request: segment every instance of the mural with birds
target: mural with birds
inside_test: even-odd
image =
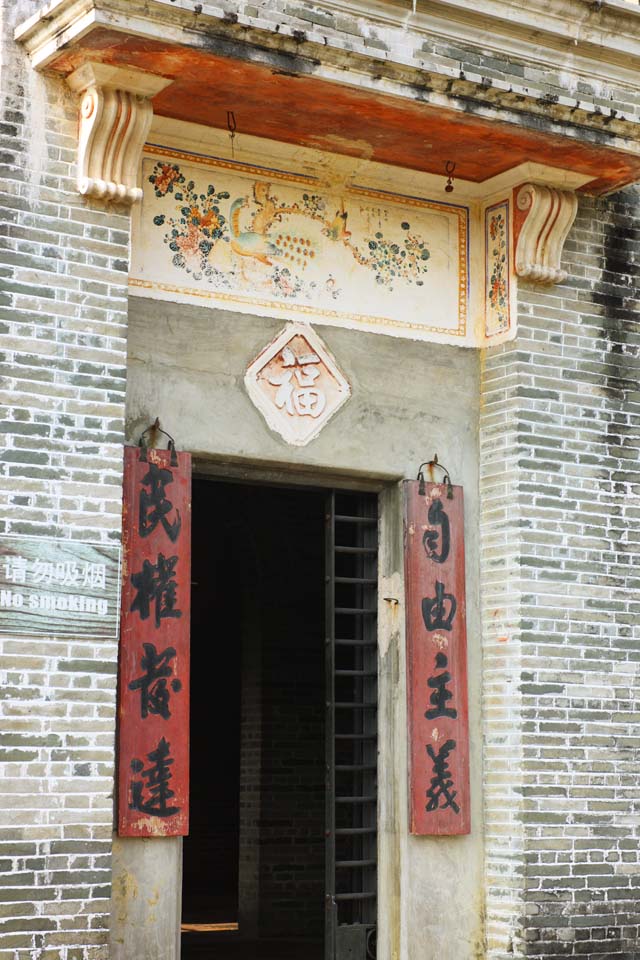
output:
[[[209,183],[199,193],[195,180],[188,180],[179,164],[159,161],[148,178],[157,200],[176,203],[175,214],[166,209],[153,217],[154,225],[165,228],[164,239],[173,254],[172,265],[228,290],[238,283],[247,287],[261,287],[275,295],[289,299],[328,296],[333,300],[340,299],[342,288],[335,276],[348,268],[348,260],[341,259],[342,271],[338,268],[332,248],[343,248],[355,268],[372,272],[376,283],[391,290],[399,282],[421,286],[429,267],[430,252],[427,240],[412,230],[409,222],[404,219],[389,228],[386,211],[384,228],[380,216],[381,207],[371,209],[365,224],[354,234],[346,199],[297,189],[287,184],[284,200],[269,179],[239,179],[228,173],[223,191]],[[379,229],[371,232],[372,219],[379,219]]]
[[[276,244],[271,241],[265,228],[262,232],[257,232],[253,229],[241,229],[240,218],[242,210],[250,205],[247,197],[240,197],[233,201],[230,208],[229,220],[231,235],[230,243],[232,251],[239,256],[253,258],[266,265],[271,266],[273,257],[279,257],[281,252]]]

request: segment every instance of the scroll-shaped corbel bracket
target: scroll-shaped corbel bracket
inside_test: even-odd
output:
[[[552,187],[530,184],[522,185],[517,194],[517,209],[526,213],[518,238],[516,252],[516,273],[520,277],[547,284],[565,282],[568,273],[560,267],[564,244],[577,212],[577,197],[573,191],[556,189]]]
[[[131,204],[141,199],[142,192],[138,179],[141,154],[152,119],[153,109],[150,98],[173,81],[131,68],[121,68],[98,63],[86,63],[67,78],[68,85],[76,92],[81,94],[78,154],[78,189],[81,194],[110,201]]]

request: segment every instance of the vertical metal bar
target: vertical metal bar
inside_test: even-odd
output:
[[[377,702],[378,685],[377,681],[378,671],[377,618],[363,618],[364,638],[370,641],[370,645],[363,647],[363,659],[362,664],[365,674],[362,682],[364,702]],[[363,554],[363,568],[360,574],[366,578],[375,580],[375,586],[366,585],[362,590],[364,598],[363,606],[377,608],[378,546],[378,500],[370,502],[371,510],[376,516],[376,524],[363,529],[361,545],[376,548],[376,554]],[[374,767],[363,774],[363,793],[377,795],[377,757],[378,719],[377,712],[368,711],[363,717],[364,730],[376,738],[363,743],[363,760]],[[363,850],[363,855],[377,862],[377,803],[362,808],[366,818],[363,822],[363,827],[376,827],[376,833],[366,835],[367,848]],[[363,901],[362,921],[374,929],[377,921],[377,896]],[[375,866],[363,869],[363,888],[377,895],[377,870]]]
[[[335,899],[335,864],[336,856],[335,833],[335,563],[335,490],[327,492],[325,504],[325,786],[325,960],[335,960],[335,935],[337,919],[337,907]]]
[[[334,628],[331,687],[334,695],[332,744],[333,782],[337,795],[328,799],[332,809],[334,834],[332,876],[334,926],[332,932],[335,954],[327,947],[327,960],[371,960],[375,955],[375,941],[377,882],[377,634],[378,532],[377,499],[371,495],[337,491],[333,497],[333,556],[330,561],[332,609],[326,608]]]

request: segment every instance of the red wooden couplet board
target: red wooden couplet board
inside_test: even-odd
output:
[[[462,487],[453,487],[453,499],[448,499],[446,484],[426,483],[421,493],[419,481],[405,481],[405,553],[407,652],[408,676],[410,826],[412,835],[454,835],[470,833],[469,760],[463,495]]]
[[[119,665],[118,800],[118,833],[124,837],[185,836],[188,832],[189,796],[189,670],[191,527],[191,456],[186,453],[177,453],[178,465],[171,465],[171,451],[147,450],[145,455],[140,448],[126,447],[125,454],[123,525],[122,601]]]

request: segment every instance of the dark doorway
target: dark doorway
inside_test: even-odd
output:
[[[191,833],[184,841],[182,958],[209,957],[213,960],[300,957],[310,960],[323,957],[325,898],[325,492],[228,483],[196,479],[193,485],[191,684]]]

